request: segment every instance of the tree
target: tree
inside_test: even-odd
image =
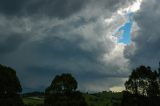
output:
[[[145,96],[157,96],[159,93],[158,78],[158,73],[156,71],[152,71],[150,67],[141,66],[139,67],[134,70],[133,71],[129,77],[128,81],[126,81],[125,86],[127,91],[131,92],[129,93]]]
[[[159,80],[158,78],[159,82],[159,91],[160,89],[160,61],[159,63],[158,74]],[[160,94],[159,93],[159,95],[160,95]]]
[[[22,100],[20,96],[20,93],[22,90],[18,77],[16,75],[16,71],[13,69],[12,68],[1,65],[0,66],[0,104],[3,106],[23,106],[23,104]]]
[[[51,93],[49,94],[54,93],[58,93],[56,94],[61,93],[65,93],[74,92],[77,88],[77,82],[71,74],[62,74],[61,76],[57,75],[54,79],[51,84],[51,86],[46,89],[46,93]]]
[[[126,91],[123,92],[122,106],[129,106],[127,105],[134,106],[160,106],[160,92],[159,79],[159,75],[157,71],[152,71],[150,67],[142,66],[139,67],[133,70],[127,81],[125,83]]]
[[[45,94],[45,106],[85,106],[87,105],[83,96],[78,90],[77,92],[77,82],[74,77],[70,74],[63,74],[59,76],[59,75],[56,76],[49,87],[46,89]]]

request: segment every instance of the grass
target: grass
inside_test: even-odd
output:
[[[35,106],[39,104],[43,104],[44,103],[44,99],[43,98],[39,98],[29,97],[23,97],[24,104],[26,105],[30,105]]]
[[[122,93],[105,92],[100,92],[100,93],[89,94],[85,93],[82,95],[84,96],[86,101],[89,106],[120,106],[121,103]],[[27,97],[23,97],[23,100],[26,105],[30,105],[35,106],[38,104],[43,104],[44,102],[44,98]]]
[[[119,106],[121,103],[122,93],[118,93],[106,92],[101,92],[103,93],[88,94],[84,94],[84,96],[86,100],[86,102],[87,102],[89,106]]]

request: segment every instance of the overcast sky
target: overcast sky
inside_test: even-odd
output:
[[[15,69],[20,80],[24,91],[44,90],[51,82],[55,75],[63,73],[72,73],[79,83],[79,89],[83,91],[99,91],[108,90],[119,91],[124,89],[124,83],[133,68],[143,64],[152,66],[157,69],[160,58],[160,32],[159,28],[160,22],[160,0],[0,0],[0,63],[11,67]]]

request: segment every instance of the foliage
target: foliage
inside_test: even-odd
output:
[[[15,69],[14,71],[12,68],[1,65],[0,66],[0,104],[3,106],[23,106],[23,103],[21,98],[19,94],[22,90],[18,77],[16,75]]]
[[[62,74],[61,76],[57,75],[52,82],[50,86],[50,87],[47,88],[45,93],[46,93],[53,94],[51,93],[55,94],[59,94],[63,93],[61,94],[66,93],[75,92],[75,91],[77,88],[77,82],[71,74]]]
[[[59,77],[59,75],[55,77],[50,86],[46,89],[45,96],[45,106],[85,106],[87,105],[84,98],[80,92],[76,90],[77,88],[77,82],[74,77],[70,74],[63,74],[61,75]]]
[[[158,80],[159,76],[157,72],[158,71],[152,71],[150,67],[141,66],[139,67],[134,70],[133,71],[129,77],[128,81],[126,81],[125,86],[127,91],[128,91],[133,94],[136,94],[146,96],[158,96],[160,92],[159,91]]]
[[[129,106],[127,105],[134,106],[160,106],[160,88],[159,84],[160,85],[159,81],[160,73],[159,73],[156,71],[151,70],[151,68],[149,67],[144,66],[140,66],[134,70],[133,71],[129,77],[125,84],[126,89],[127,90],[123,92],[123,95],[122,106]]]

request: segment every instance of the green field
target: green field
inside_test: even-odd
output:
[[[116,93],[108,92],[104,92],[102,93],[88,94],[84,94],[84,96],[89,106],[119,106],[121,103],[122,93]]]
[[[85,98],[85,99],[89,106],[119,106],[121,102],[122,94],[122,93],[105,92],[104,92],[100,92],[100,93],[89,94],[85,93],[83,94]],[[31,106],[37,106],[39,104],[43,104],[44,102],[44,98],[27,97],[24,97],[23,100],[26,105]]]
[[[43,98],[39,98],[29,97],[24,97],[23,100],[25,105],[32,106],[36,106],[40,104],[43,104],[44,103],[44,99]]]

